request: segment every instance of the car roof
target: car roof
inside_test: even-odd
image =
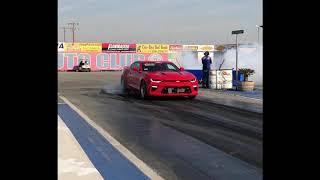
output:
[[[137,61],[135,62],[144,63],[162,63],[166,62],[167,63],[172,63],[169,61]]]

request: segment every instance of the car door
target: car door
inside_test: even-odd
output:
[[[138,71],[134,71],[132,78],[132,81],[134,88],[139,89],[140,87],[140,77],[142,74],[142,69],[141,64],[140,62],[136,62],[135,65],[136,68],[137,66]]]
[[[127,75],[127,84],[132,87],[134,87],[133,81],[134,82],[133,78],[134,74],[134,70],[133,69],[135,65],[135,63],[131,64],[131,65],[129,69],[129,71]]]

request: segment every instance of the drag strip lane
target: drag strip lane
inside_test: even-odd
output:
[[[137,156],[158,172],[166,179],[175,179],[179,178],[188,179],[214,179],[218,177],[217,173],[229,174],[237,169],[242,167],[227,167],[224,171],[218,172],[210,171],[207,169],[214,169],[214,166],[221,166],[225,167],[225,160],[218,160],[223,164],[218,165],[213,163],[217,160],[213,156],[210,160],[211,149],[217,147],[222,149],[236,157],[240,154],[253,155],[261,152],[253,152],[260,143],[253,143],[251,139],[246,136],[236,134],[227,130],[221,130],[221,126],[216,128],[199,126],[197,123],[192,124],[184,122],[189,119],[180,115],[185,111],[176,112],[170,103],[165,106],[158,106],[153,103],[149,103],[135,98],[126,98],[121,96],[101,94],[98,90],[91,90],[77,94],[64,93],[67,98],[91,117],[100,126],[109,132],[124,145]],[[233,162],[229,165],[243,163],[247,166],[241,171],[237,171],[237,177],[245,176],[249,180],[251,175],[256,180],[262,173],[261,169],[257,168],[238,159],[230,156],[230,158],[240,162],[236,163]],[[192,135],[191,144],[182,146],[181,143],[186,143],[185,136]],[[248,171],[246,169],[254,169],[255,174],[241,174]],[[198,148],[190,154],[190,147],[197,146]],[[178,100],[170,102],[180,104],[184,100]],[[222,175],[222,180],[227,175]],[[207,139],[201,143],[202,139]],[[220,152],[222,150],[215,149]],[[191,120],[196,122],[196,119]]]
[[[226,123],[231,123],[236,122],[248,128],[262,130],[262,116],[257,114],[238,110],[215,104],[206,102],[196,99],[191,101],[184,99],[165,100],[157,99],[145,101],[132,96],[129,97],[119,93],[118,85],[120,78],[113,73],[108,72],[104,73],[78,73],[63,73],[59,74],[59,92],[91,118],[95,123],[108,132],[123,145],[166,179],[251,179],[262,179],[262,140],[256,137],[233,128],[224,127],[215,123],[217,120]],[[227,161],[223,158],[219,158],[212,149],[224,153],[223,157],[228,157],[237,161]],[[100,90],[107,85],[111,88],[110,94],[101,94]],[[198,118],[198,115],[202,115],[202,118]],[[240,164],[240,168],[236,167]]]
[[[163,126],[159,121],[150,119],[146,117],[143,119],[140,115],[139,119],[126,119],[127,123],[122,132],[131,134],[131,143],[137,143],[141,146],[138,141],[144,145],[147,150],[151,150],[163,159],[165,159],[164,163],[170,167],[169,169],[175,173],[175,178],[170,177],[165,179],[222,179],[220,180],[229,179],[244,179],[248,180],[253,179],[262,179],[262,175],[261,170],[250,165],[221,151],[198,140],[184,134],[169,127]],[[133,138],[135,135],[139,140]],[[104,120],[109,120],[107,116]],[[122,119],[117,119],[115,120],[119,121]]]

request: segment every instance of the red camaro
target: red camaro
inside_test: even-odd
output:
[[[186,71],[182,68],[179,69],[174,63],[166,61],[136,61],[129,67],[124,67],[122,76],[121,77],[121,84],[125,90],[138,90],[142,99],[148,96],[187,96],[190,98],[195,98],[198,94],[198,81],[194,75]]]

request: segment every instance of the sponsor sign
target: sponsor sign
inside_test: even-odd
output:
[[[64,52],[64,43],[62,42],[58,42],[58,52]]]
[[[137,44],[137,48],[136,52],[139,53],[168,53],[169,49],[169,45],[165,44]]]
[[[83,52],[101,52],[101,43],[79,43],[80,47],[80,51]]]
[[[151,54],[150,56],[149,54],[148,61],[163,61],[163,57],[159,54]]]
[[[182,51],[183,49],[183,45],[169,45],[169,51]]]
[[[64,43],[64,51],[67,52],[80,52],[81,50],[80,51],[80,47],[79,43]]]
[[[198,51],[198,45],[183,45],[183,51]]]
[[[210,51],[208,52],[213,51],[214,51],[214,45],[199,45],[198,47],[198,51]]]
[[[102,52],[136,52],[136,44],[129,44],[113,43],[102,43]]]
[[[101,52],[102,46],[101,48],[101,43],[64,43],[64,52]]]

